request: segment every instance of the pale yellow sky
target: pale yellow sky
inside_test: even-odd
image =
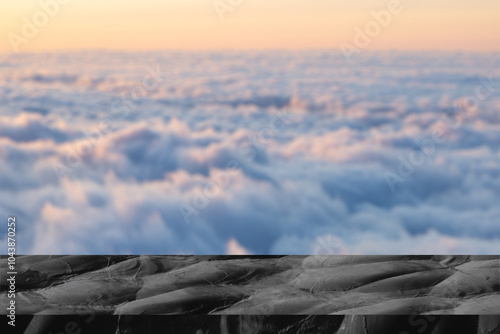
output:
[[[372,11],[386,10],[391,2],[400,2],[399,11],[390,14],[390,23],[374,32],[366,49],[396,49],[419,50],[426,49],[480,51],[500,51],[500,0],[477,0],[473,1],[457,0],[346,0],[342,1],[324,0],[148,0],[141,1],[119,0],[98,1],[94,0],[16,0],[0,0],[0,52],[12,52],[16,49],[21,52],[87,49],[113,49],[136,50],[159,49],[270,49],[339,48],[339,44],[343,42],[354,45],[355,26],[363,30],[373,20]],[[217,1],[230,7],[221,20],[214,6]],[[48,16],[42,8],[43,3],[51,4]],[[35,24],[35,32],[28,29],[30,24]],[[56,8],[52,5],[58,1],[62,3]]]

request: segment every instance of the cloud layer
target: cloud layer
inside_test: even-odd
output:
[[[459,53],[366,53],[349,66],[341,55],[327,52],[181,53],[80,53],[4,56],[0,57],[0,216],[18,215],[18,251],[25,254],[46,253],[54,254],[177,253],[200,254],[242,253],[267,254],[352,253],[463,253],[494,254],[500,251],[500,149],[500,56]],[[2,243],[6,241],[5,229],[1,233]]]

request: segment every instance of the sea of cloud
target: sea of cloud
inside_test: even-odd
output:
[[[127,53],[92,51],[71,53],[0,55],[0,218],[16,214],[18,254],[112,254],[116,253],[173,254],[230,254],[390,253],[395,254],[456,253],[499,254],[500,248],[500,54],[364,52],[351,65],[337,52],[169,52]],[[6,250],[6,229],[1,228],[0,237]]]

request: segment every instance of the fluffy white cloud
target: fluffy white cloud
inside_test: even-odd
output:
[[[2,56],[0,83],[0,216],[18,215],[19,253],[91,253],[300,254],[316,252],[319,240],[334,240],[333,253],[498,253],[500,249],[500,173],[500,113],[500,59],[497,55],[459,54],[367,54],[354,68],[345,63],[342,56],[323,52],[271,53],[169,53],[127,54],[95,53],[45,55],[44,70],[39,70],[39,55]]]

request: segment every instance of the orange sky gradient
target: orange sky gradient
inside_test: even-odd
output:
[[[13,35],[19,52],[58,51],[87,49],[130,50],[171,49],[204,50],[221,49],[338,49],[341,42],[353,44],[355,27],[364,28],[367,23],[374,20],[370,12],[386,9],[392,0],[353,0],[349,1],[315,0],[310,1],[284,0],[219,0],[229,5],[233,2],[232,10],[224,13],[222,21],[215,9],[213,0],[148,0],[144,1],[114,0],[103,1],[91,0],[64,0],[48,19],[46,25],[42,23],[37,32],[28,38],[23,35],[23,17],[33,24],[33,16],[42,11],[41,3],[50,3],[57,0],[28,1],[24,0],[13,1],[0,0],[0,52],[13,53]],[[490,0],[463,1],[400,0],[401,13],[391,15],[391,22],[370,39],[370,44],[365,48],[372,50],[427,50],[500,51],[500,1]],[[38,16],[43,20],[43,13]]]

